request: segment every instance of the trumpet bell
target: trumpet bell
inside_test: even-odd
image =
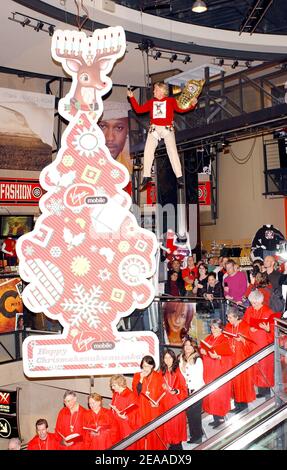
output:
[[[194,98],[198,98],[198,97],[202,91],[203,85],[204,87],[205,80],[190,80],[188,81],[187,81],[181,93],[176,99],[176,101],[179,107],[180,108],[184,110],[189,108],[191,105]]]
[[[182,88],[181,87],[177,85],[173,85],[172,88],[172,95],[174,96],[180,94],[182,92]]]

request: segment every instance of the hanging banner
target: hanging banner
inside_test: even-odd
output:
[[[31,205],[38,205],[40,199],[43,194],[43,190],[40,185],[39,181],[36,179],[25,179],[19,178],[15,179],[9,178],[0,178],[0,205],[20,205],[24,206]]]
[[[203,205],[210,206],[211,204],[211,186],[210,181],[207,181],[203,182],[199,182],[198,185],[198,199],[199,205]]]
[[[55,97],[51,95],[6,88],[0,88],[0,155],[1,169],[12,170],[38,171],[48,164],[52,162],[53,131],[54,125],[54,109]]]

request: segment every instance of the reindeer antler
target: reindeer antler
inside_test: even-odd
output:
[[[56,37],[56,43],[55,52],[57,57],[61,58],[78,60],[79,62],[84,63],[82,38],[79,38],[76,43],[74,36],[72,39],[58,35]]]

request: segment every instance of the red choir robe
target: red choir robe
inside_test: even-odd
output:
[[[138,399],[134,392],[127,387],[120,393],[116,392],[113,393],[112,400],[111,404],[116,407],[119,412],[123,412],[123,414],[126,414],[126,418],[121,418],[113,409],[112,412],[115,420],[117,424],[117,441],[121,440],[133,433],[139,426],[139,414]],[[138,449],[137,442],[126,448],[128,450],[134,450]],[[125,410],[128,406],[134,404],[138,407],[132,409],[125,412]]]
[[[253,367],[254,375],[254,382],[257,387],[272,387],[274,384],[274,354],[271,354],[260,361]],[[250,336],[254,343],[252,343],[252,354],[253,354],[269,344],[274,342],[274,323],[270,322],[270,333],[261,328],[256,329],[256,331],[250,331]],[[270,315],[274,313],[269,307],[263,305],[259,310],[255,310],[252,306],[248,307],[243,318],[246,323],[250,326],[251,319],[253,318],[257,320],[261,318],[263,323],[266,323]]]
[[[211,345],[216,353],[221,356],[221,359],[214,359],[210,357],[208,353],[202,356],[204,369],[203,374],[205,384],[210,383],[223,374],[232,367],[232,352],[227,338],[222,334],[215,338],[211,333],[204,340]],[[203,399],[203,410],[210,414],[224,417],[230,410],[231,406],[231,381],[223,385]]]
[[[163,384],[165,384],[169,387],[166,391],[166,395],[162,399],[164,411],[168,410],[182,401],[188,396],[186,382],[178,367],[175,372],[166,371],[163,375]],[[186,415],[185,411],[184,411],[168,421],[163,424],[164,441],[167,447],[170,444],[176,444],[187,440],[187,430]],[[180,393],[176,394],[170,393],[170,390],[174,390],[175,389]]]
[[[117,426],[113,415],[110,410],[102,407],[97,414],[92,410],[88,410],[86,413],[84,423],[84,427],[92,428],[96,430],[98,427],[98,431],[94,432],[90,430],[85,430],[84,441],[84,446],[86,450],[104,450],[109,448],[116,442],[117,438]]]
[[[142,390],[138,396],[139,412],[139,425],[142,426],[148,423],[163,413],[164,409],[162,400],[160,400],[158,407],[153,407],[150,400],[146,397],[145,392],[155,401],[157,401],[164,391],[162,387],[163,381],[161,373],[152,370],[151,374],[143,379]],[[163,426],[161,426],[156,429],[145,436],[145,437],[138,441],[138,449],[147,450],[161,450],[166,449],[166,445],[164,444],[163,431]],[[136,373],[134,376],[132,386],[135,394],[137,395],[137,385],[140,381],[140,373]]]
[[[232,326],[229,322],[224,329],[234,334],[241,333],[247,338],[242,337],[242,341],[238,341],[237,339],[231,337],[227,337],[233,352],[232,357],[232,367],[233,367],[239,364],[252,354],[252,347],[253,343],[250,337],[249,325],[242,319],[237,326]],[[249,403],[256,399],[256,395],[254,387],[253,376],[253,368],[249,367],[248,369],[240,374],[232,380],[232,385],[233,395],[236,402],[240,402]]]
[[[59,447],[59,442],[57,438],[54,433],[47,433],[47,436],[45,440],[41,440],[38,435],[35,435],[29,442],[27,448],[27,450],[46,450],[59,450],[60,446]]]
[[[59,412],[56,424],[55,431],[60,442],[62,439],[62,435],[65,437],[71,434],[77,433],[81,435],[83,439],[75,443],[71,446],[65,446],[60,444],[60,450],[84,450],[84,438],[85,430],[84,432],[83,427],[85,420],[85,415],[88,411],[80,405],[78,411],[71,415],[69,408],[63,407]]]

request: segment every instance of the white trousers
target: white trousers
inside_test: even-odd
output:
[[[143,177],[151,177],[151,168],[153,163],[155,151],[158,145],[160,139],[163,138],[166,146],[168,156],[173,170],[177,178],[182,176],[182,170],[180,161],[179,156],[177,150],[174,130],[169,129],[164,126],[151,126],[154,130],[148,133],[144,151],[144,162]]]

